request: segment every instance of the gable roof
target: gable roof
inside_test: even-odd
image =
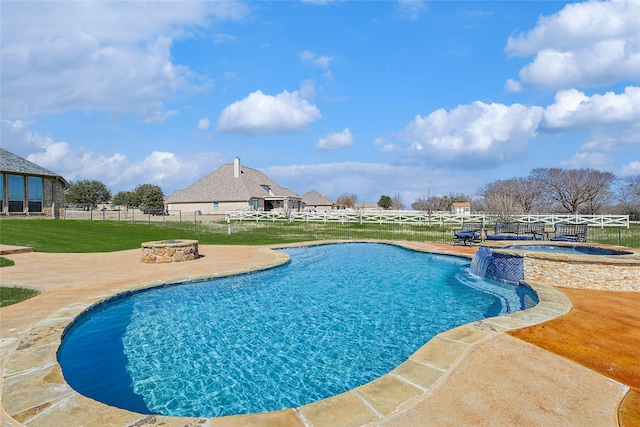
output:
[[[2,148],[0,148],[0,172],[5,173],[12,173],[26,175],[45,176],[57,178],[61,179],[66,186],[68,183],[62,176],[40,166]]]
[[[316,206],[320,205],[323,206],[330,206],[334,205],[334,201],[326,196],[321,194],[314,190],[311,190],[303,195],[302,198],[307,205]]]
[[[234,178],[234,164],[225,164],[185,189],[176,191],[167,198],[167,203],[184,203],[226,201],[248,201],[252,198],[262,199],[269,198],[282,198],[286,197],[299,199],[300,197],[289,189],[281,187],[260,171],[243,166],[240,167],[240,174],[239,178]],[[268,190],[263,187],[268,186]]]

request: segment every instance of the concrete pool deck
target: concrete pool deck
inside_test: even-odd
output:
[[[560,425],[629,426],[640,425],[640,357],[637,350],[640,346],[640,292],[613,292],[558,289],[547,283],[532,283],[542,302],[532,309],[465,325],[438,335],[389,374],[341,395],[297,408],[270,413],[212,419],[188,418],[143,415],[108,406],[79,395],[65,383],[55,357],[63,329],[80,313],[92,304],[121,292],[186,280],[240,273],[282,264],[288,257],[267,247],[200,245],[201,258],[189,262],[165,264],[145,264],[140,262],[140,250],[86,254],[58,254],[31,252],[2,255],[15,261],[15,266],[0,269],[0,283],[4,286],[21,286],[39,289],[43,292],[35,298],[0,309],[0,354],[3,371],[1,420],[3,426],[150,425],[201,425],[205,426],[264,425],[383,425],[404,426],[427,425]],[[422,243],[406,243],[410,247],[419,250],[470,256],[476,248]]]

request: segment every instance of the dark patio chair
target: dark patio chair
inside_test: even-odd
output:
[[[554,237],[550,239],[553,241],[576,242],[586,242],[587,238],[588,228],[587,224],[577,224],[557,223],[554,227]]]
[[[529,240],[543,240],[545,236],[545,224],[542,222],[530,222],[525,223],[519,223],[520,226],[518,234],[524,236],[528,236],[531,238]]]
[[[457,230],[454,230],[453,244],[462,243],[465,245],[472,243],[482,242],[483,222],[471,221],[473,222],[463,222],[461,228]]]
[[[485,237],[486,240],[527,240],[526,236],[524,237],[519,235],[520,224],[516,222],[496,222],[493,234],[487,234]]]

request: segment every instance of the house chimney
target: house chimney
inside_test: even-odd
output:
[[[237,156],[234,160],[234,178],[239,178],[240,176],[241,171],[240,166],[240,158],[238,157]]]

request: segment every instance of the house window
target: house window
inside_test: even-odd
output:
[[[259,200],[257,199],[253,199],[252,204],[253,202],[253,210],[256,210],[257,211],[259,207]]]
[[[42,212],[43,204],[43,179],[40,177],[29,176],[28,179],[28,211],[32,213],[38,213]]]
[[[214,203],[213,201],[214,207],[214,211],[219,211],[219,202],[215,201]]]
[[[23,176],[17,175],[8,175],[8,207],[10,213],[24,213],[25,193],[25,180]]]
[[[0,212],[4,212],[4,174],[0,174]]]
[[[267,185],[261,185],[264,190],[268,193],[270,189],[271,188]]]

